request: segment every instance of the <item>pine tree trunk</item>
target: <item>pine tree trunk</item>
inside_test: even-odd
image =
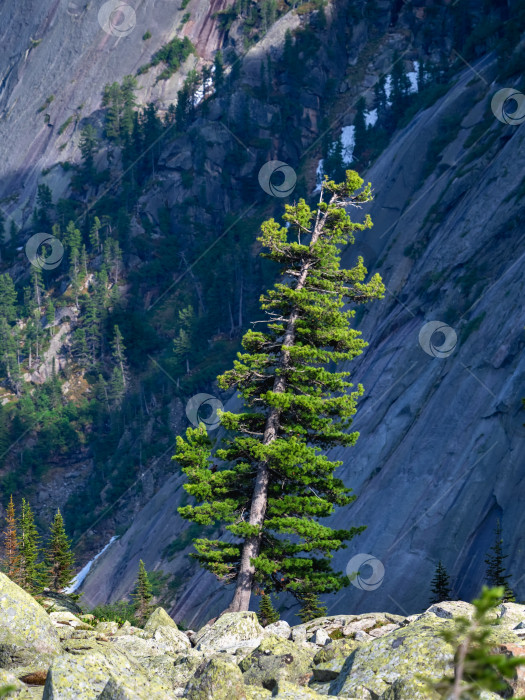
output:
[[[255,569],[251,561],[258,556],[260,550],[261,534],[257,536],[250,537],[245,540],[243,547],[239,572],[233,599],[226,612],[237,612],[249,610],[250,599],[252,591]],[[266,462],[259,462],[251,503],[249,524],[258,526],[262,529],[266,512],[268,498],[269,470]],[[276,438],[280,425],[279,421],[280,415],[278,409],[272,407],[267,418],[262,443],[267,446]],[[295,327],[298,316],[298,310],[294,309],[289,316],[282,342],[282,346],[289,347],[293,346],[295,341]],[[304,287],[312,263],[308,262],[303,264],[294,290],[299,291]],[[316,243],[323,227],[326,216],[322,216],[318,214],[317,219],[310,243],[310,248]],[[273,387],[273,393],[284,393],[286,389],[286,380],[283,374],[275,375]],[[281,349],[280,368],[285,369],[289,365],[290,357],[289,351]]]

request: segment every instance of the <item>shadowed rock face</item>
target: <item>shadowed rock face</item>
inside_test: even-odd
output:
[[[385,567],[384,579],[364,590],[351,585],[329,602],[329,612],[423,609],[429,601],[426,586],[440,557],[454,578],[456,595],[468,598],[477,592],[484,575],[484,555],[491,543],[495,521],[500,516],[509,551],[508,568],[519,573],[525,564],[516,534],[524,528],[524,516],[517,497],[523,477],[523,443],[525,436],[520,398],[525,392],[525,355],[523,351],[525,235],[519,223],[523,205],[514,195],[522,179],[525,129],[503,125],[485,114],[493,91],[467,69],[436,104],[416,116],[395,138],[367,174],[377,194],[369,209],[375,227],[343,255],[349,267],[362,252],[370,272],[380,271],[388,288],[385,299],[368,308],[359,325],[370,345],[351,368],[355,381],[364,383],[365,393],[354,426],[361,433],[356,447],[331,455],[344,462],[340,474],[359,496],[355,504],[338,512],[331,521],[338,526],[366,524],[368,529],[334,560],[343,570],[354,555],[363,552],[379,559]],[[189,575],[188,548],[167,562],[160,552],[185,525],[174,511],[182,492],[182,478],[174,474],[138,516],[130,529],[97,563],[85,584],[86,598],[115,601],[131,588],[139,557],[148,558],[148,566]],[[189,584],[181,588],[171,614],[193,626],[224,609],[231,594],[205,573],[197,571]],[[424,178],[427,149],[447,115],[456,115],[459,127],[432,174]],[[426,352],[419,342],[420,330],[429,321],[441,321],[451,326],[457,335],[456,347],[447,357],[433,357],[431,348],[443,344],[439,333],[427,339]],[[477,146],[476,159],[464,142],[483,122],[487,131]],[[490,83],[494,64],[486,57],[475,68]],[[523,594],[524,581],[514,581],[518,596]]]
[[[0,122],[1,160],[0,196],[19,194],[17,217],[21,216],[25,205],[33,195],[42,170],[74,156],[83,119],[100,109],[103,85],[120,80],[148,62],[155,51],[172,37],[184,14],[179,2],[168,0],[142,0],[133,4],[135,15],[128,21],[133,30],[123,36],[114,35],[103,30],[99,22],[99,11],[104,3],[89,3],[85,0],[22,0],[16,3],[2,3],[0,10],[0,26],[2,30],[0,46]],[[197,47],[200,56],[209,59],[220,45],[221,37],[213,14],[231,4],[231,0],[200,0],[192,3],[192,19],[177,32],[178,36],[188,35]],[[183,79],[184,71],[174,79],[154,86],[155,71],[142,78],[139,99],[144,103],[161,97],[166,100],[174,99]],[[54,171],[49,180],[55,195],[62,196],[67,186],[67,178]],[[73,116],[72,122],[61,139],[57,134],[60,127]],[[148,42],[141,39],[147,30],[152,34]],[[67,142],[67,147],[60,152],[57,147]],[[52,95],[54,100],[45,104]]]

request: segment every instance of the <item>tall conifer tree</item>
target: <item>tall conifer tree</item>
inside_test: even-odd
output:
[[[61,592],[70,585],[74,576],[73,565],[74,567],[74,556],[71,550],[71,543],[65,531],[64,522],[60,510],[57,510],[51,528],[50,538],[46,552],[46,561],[49,580],[49,588],[54,591]]]
[[[349,431],[363,387],[352,388],[348,371],[329,372],[329,364],[347,362],[359,355],[367,344],[350,324],[356,311],[344,308],[346,303],[364,303],[381,297],[385,289],[378,274],[365,283],[367,272],[361,257],[353,269],[340,269],[340,248],[354,241],[354,233],[372,226],[368,214],[361,223],[352,222],[345,208],[358,207],[371,199],[371,184],[363,187],[363,180],[354,171],[347,171],[344,184],[324,181],[317,210],[312,210],[302,198],[296,206],[287,206],[284,218],[290,228],[284,228],[272,219],[263,224],[261,239],[265,256],[281,265],[282,280],[260,299],[268,320],[264,330],[249,330],[243,338],[244,353],[219,380],[223,389],[235,388],[243,398],[245,409],[239,413],[222,413],[221,423],[233,435],[216,454],[225,466],[214,471],[210,458],[211,444],[203,426],[188,430],[186,440],[179,437],[176,458],[189,478],[185,488],[200,503],[179,508],[181,515],[202,525],[223,522],[236,539],[199,539],[195,541],[198,562],[224,581],[237,583],[231,611],[248,610],[252,590],[257,586],[269,592],[286,589],[300,599],[306,591],[315,595],[338,590],[347,583],[344,574],[331,569],[332,552],[340,549],[364,528],[333,529],[317,521],[332,514],[336,506],[348,506],[355,498],[334,472],[343,463],[330,460],[320,450],[353,445],[359,434]]]

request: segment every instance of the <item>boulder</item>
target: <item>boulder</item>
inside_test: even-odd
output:
[[[281,699],[282,700],[325,700],[334,697],[318,693],[311,688],[297,685],[286,681],[279,681],[272,694],[272,697]]]
[[[76,629],[93,630],[93,627],[69,611],[58,611],[56,612],[50,612],[49,617],[55,626],[68,626]]]
[[[61,652],[60,640],[56,630],[48,615],[38,602],[6,576],[0,572],[0,668],[11,669],[17,666],[35,666],[35,670],[47,667],[55,655]]]
[[[384,625],[375,628],[368,631],[368,635],[372,637],[377,638],[384,636],[397,629],[399,629],[400,625],[392,623]]]
[[[439,636],[440,631],[450,627],[450,622],[430,614],[383,637],[361,645],[347,658],[339,675],[330,685],[330,692],[335,695],[354,698],[354,692],[360,685],[379,697],[389,686],[399,679],[411,679],[420,675],[435,681],[451,670],[453,651],[450,645]]]
[[[472,617],[474,611],[474,607],[472,604],[462,601],[445,601],[445,602],[434,604],[425,611],[427,613],[432,613],[438,617],[446,619],[451,619],[454,617],[462,616],[470,618]]]
[[[0,669],[0,688],[11,687],[15,690],[19,690],[24,688],[24,683],[19,680],[16,675],[10,672]]]
[[[333,681],[340,673],[346,660],[350,655],[354,651],[359,647],[359,642],[349,639],[333,640],[316,654],[313,660],[313,677],[316,681],[323,682]]]
[[[165,697],[169,687],[157,682],[150,683],[141,665],[134,659],[128,655],[106,645],[99,644],[94,648],[88,649],[85,653],[69,654],[63,654],[55,659],[49,670],[44,690],[43,700],[91,700],[97,698],[106,688],[108,681],[112,679],[125,689],[125,684],[130,682],[138,689],[150,688],[152,698],[159,699]],[[145,689],[144,694],[137,697],[147,697]]]
[[[95,626],[96,631],[109,635],[113,635],[119,630],[119,626],[117,622],[111,621],[104,621],[97,623],[96,628]]]
[[[153,682],[149,681],[144,677],[135,675],[131,678],[118,678],[110,677],[105,686],[101,694],[97,696],[97,700],[166,700],[166,689]]]
[[[180,631],[171,617],[161,608],[157,608],[151,615],[146,624],[143,631],[138,633],[144,638],[155,640],[164,653],[179,653],[191,647],[191,642],[187,635]]]
[[[186,687],[184,696],[190,700],[246,700],[243,678],[238,666],[230,662],[215,657],[200,665]]]
[[[309,641],[319,646],[324,646],[331,641],[331,639],[328,634],[325,630],[321,628],[316,631]]]
[[[276,636],[269,636],[262,641],[258,647],[242,660],[239,666],[243,674],[244,682],[248,685],[262,686],[268,690],[273,690],[280,679],[303,685],[307,684],[312,675],[311,666],[313,655],[309,650],[302,646]]]
[[[154,610],[154,611],[150,616],[147,621],[144,627],[145,631],[155,632],[159,627],[170,627],[175,629],[179,629],[174,621],[163,608],[159,607]]]
[[[510,629],[516,630],[525,628],[525,606],[515,603],[508,602],[501,604],[498,608],[498,617],[502,625]]]
[[[194,635],[192,641],[197,650],[207,650],[214,651],[227,650],[231,651],[238,648],[247,647],[257,648],[265,634],[254,612],[233,612],[226,613],[220,617],[211,625],[207,625]]]
[[[381,695],[381,700],[440,700],[441,696],[438,692],[432,690],[431,686],[424,684],[421,680],[404,678],[398,679],[390,686],[386,692]]]
[[[284,620],[278,620],[278,621],[269,625],[264,628],[265,633],[278,636],[284,639],[290,639],[291,635],[291,628],[288,622]]]
[[[41,602],[42,606],[49,612],[69,612],[75,615],[80,616],[83,612],[81,607],[76,603],[66,594],[47,590],[45,590]]]

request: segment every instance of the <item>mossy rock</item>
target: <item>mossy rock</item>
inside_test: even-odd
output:
[[[281,680],[276,686],[272,694],[272,697],[282,700],[325,700],[329,698],[335,697],[317,693],[316,691],[311,688],[300,686],[290,682]]]
[[[248,685],[257,685],[272,691],[279,681],[286,681],[303,685],[307,684],[312,675],[311,666],[313,654],[309,649],[274,635],[270,635],[262,641],[258,647],[240,662],[239,666],[243,674],[244,682]]]
[[[179,629],[178,628],[175,622],[162,607],[157,607],[154,611],[150,616],[147,621],[144,627],[145,631],[153,633],[160,627],[170,627],[175,629]]]
[[[187,685],[184,696],[190,700],[231,700],[235,699],[246,700],[245,688],[242,675],[238,666],[230,662],[215,657],[200,665]]]
[[[42,606],[32,597],[3,574],[0,572],[0,668],[9,669],[33,664],[37,667],[46,667],[51,663],[53,656],[61,652],[61,646],[58,634],[48,615]]]
[[[144,677],[135,675],[131,678],[118,678],[111,677],[106,684],[101,694],[97,696],[97,700],[166,700],[166,689],[160,686],[156,683],[150,681]]]
[[[207,625],[194,635],[192,642],[198,650],[208,650],[212,651],[229,650],[248,646],[255,647],[259,644],[264,634],[255,612],[236,612],[223,614],[212,625]]]
[[[339,639],[331,642],[318,652],[316,654],[313,660],[313,676],[316,681],[326,682],[334,680],[340,673],[346,660],[361,644],[361,643],[351,639]]]
[[[439,636],[440,631],[451,627],[452,621],[439,618],[432,614],[414,621],[409,625],[393,632],[386,636],[361,645],[347,658],[339,675],[330,685],[330,693],[346,697],[354,697],[354,690],[361,686],[380,696],[398,679],[409,679],[422,676],[431,680],[437,680],[451,670],[453,655],[452,647]]]
[[[149,697],[160,700],[163,692],[165,698],[170,687],[157,681],[153,682],[148,680],[146,672],[136,659],[108,645],[101,645],[95,650],[90,650],[82,654],[64,654],[55,659],[49,670],[44,690],[43,700],[91,700],[98,697],[104,690],[108,682],[113,679],[123,686],[131,680],[134,685],[143,692],[144,697]],[[145,689],[149,689],[147,696]]]

